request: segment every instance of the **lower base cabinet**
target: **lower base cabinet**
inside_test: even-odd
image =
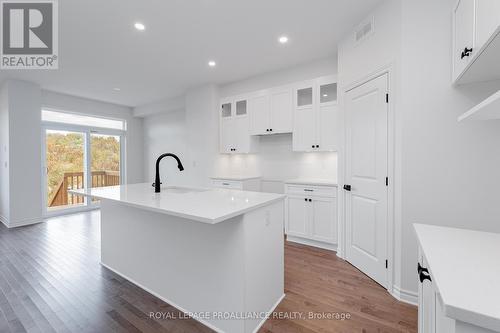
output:
[[[240,179],[232,177],[226,178],[212,178],[212,186],[215,188],[219,188],[239,190],[250,191],[260,191],[261,186],[261,182],[260,178],[242,178]]]
[[[287,240],[307,245],[314,246],[331,250],[336,250],[337,238],[337,187],[321,186],[313,186],[286,184],[285,188],[285,192],[287,196],[285,203],[285,232],[287,236]]]
[[[493,331],[450,318],[445,315],[440,294],[433,282],[432,275],[421,249],[419,249],[419,261],[417,265],[418,280],[419,284],[418,293],[418,333],[493,333]]]

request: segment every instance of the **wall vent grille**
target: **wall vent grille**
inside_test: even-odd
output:
[[[374,33],[374,16],[369,19],[364,21],[356,28],[355,33],[355,39],[356,43],[360,43]]]

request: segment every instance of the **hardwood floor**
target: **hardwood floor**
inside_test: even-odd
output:
[[[99,265],[100,240],[99,229],[99,211],[51,219],[46,223],[9,230],[0,224],[0,332],[187,332],[213,332],[192,319],[186,319],[174,308]],[[286,297],[260,331],[264,333],[321,332],[416,332],[417,312],[415,307],[396,301],[381,287],[331,252],[288,243],[285,249],[285,279]],[[319,315],[333,313],[349,313],[351,318],[347,320],[294,318],[279,319],[278,315],[288,317],[297,312],[306,317],[312,312]],[[161,313],[164,318],[150,318],[150,313]]]

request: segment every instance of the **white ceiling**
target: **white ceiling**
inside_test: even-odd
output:
[[[45,89],[130,106],[135,106],[178,95],[190,87],[206,83],[226,83],[266,72],[284,68],[322,58],[335,54],[338,40],[382,0],[138,0],[59,0],[59,70],[46,71],[34,70],[0,70],[0,81],[10,78],[18,78],[37,82]],[[286,45],[280,45],[276,39],[283,34],[289,36],[290,42]],[[137,21],[144,23],[147,29],[141,33],[132,26]],[[213,58],[217,63],[216,68],[209,68],[206,63]],[[112,90],[116,87],[122,88],[119,92]]]

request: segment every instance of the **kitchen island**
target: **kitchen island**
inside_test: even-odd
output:
[[[179,187],[163,187],[160,193],[155,193],[150,183],[126,185],[70,191],[74,194],[100,199],[101,203],[101,264],[218,332],[256,332],[269,314],[284,297],[284,243],[283,230],[284,196],[277,194],[221,189],[199,189]]]

